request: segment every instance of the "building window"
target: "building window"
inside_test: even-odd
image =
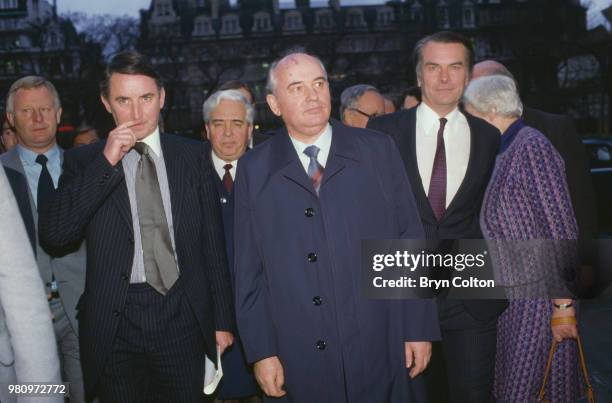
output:
[[[222,23],[221,34],[229,35],[236,34],[241,34],[241,29],[239,23],[238,16],[234,15],[235,14],[231,14],[222,17]]]
[[[465,8],[463,11],[463,26],[467,28],[473,28],[475,24],[474,23],[474,13],[472,8]]]
[[[266,32],[271,30],[271,25],[269,13],[259,12],[254,15],[252,31],[257,32]]]
[[[356,10],[352,10],[347,13],[347,16],[345,26],[348,27],[357,28],[362,27],[366,25],[364,20],[362,11],[358,9]]]
[[[159,17],[172,15],[172,11],[171,4],[166,2],[161,2],[157,4],[156,11],[157,11],[156,15]]]
[[[418,0],[414,2],[409,11],[409,19],[413,22],[420,22],[422,18],[422,7]]]
[[[15,9],[18,7],[18,3],[17,0],[0,0],[0,8],[3,9]]]
[[[394,20],[394,14],[393,10],[385,7],[386,8],[382,8],[378,9],[377,16],[377,25],[382,27],[387,26],[392,24]]]
[[[193,36],[203,36],[210,35],[214,32],[212,32],[212,27],[210,19],[207,17],[197,17],[194,24]]]
[[[302,23],[302,19],[301,14],[297,11],[286,12],[285,17],[284,30],[300,30],[304,28]]]
[[[449,17],[448,8],[444,7],[440,7],[437,11],[437,23],[439,28],[449,28]]]
[[[318,14],[317,19],[317,28],[322,29],[329,29],[333,27],[333,19],[331,14],[328,10],[324,10]]]

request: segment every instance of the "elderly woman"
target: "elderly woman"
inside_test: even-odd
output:
[[[521,118],[522,106],[514,81],[506,76],[495,75],[474,79],[465,90],[464,105],[468,112],[487,121],[500,130],[501,144],[494,171],[486,192],[481,213],[481,227],[486,240],[497,240],[501,244],[518,244],[522,240],[557,240],[561,244],[577,238],[577,228],[566,183],[563,160],[543,134],[525,125]],[[499,319],[494,392],[498,402],[535,402],[542,381],[549,350],[553,338],[560,342],[554,357],[546,398],[553,402],[574,402],[580,391],[575,341],[567,339],[576,338],[575,309],[571,299],[546,299],[544,292],[540,298],[510,299],[509,306]],[[520,265],[498,265],[502,276],[508,278],[507,270],[526,268]],[[528,252],[536,260],[543,256],[532,247]],[[541,261],[533,267],[547,270]]]

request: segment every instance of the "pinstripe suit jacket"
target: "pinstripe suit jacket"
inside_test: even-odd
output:
[[[85,238],[88,250],[85,292],[78,304],[81,354],[87,396],[92,396],[111,348],[126,298],[134,253],[133,227],[127,188],[121,162],[112,167],[102,153],[105,142],[65,152],[63,172],[58,190],[39,217],[39,229],[41,240],[50,245],[59,246]],[[231,285],[227,266],[222,221],[214,182],[216,175],[209,158],[210,148],[202,143],[162,134],[161,143],[169,183],[177,258],[181,273],[183,287],[204,335],[208,351],[216,352],[214,330],[232,330],[234,326]]]

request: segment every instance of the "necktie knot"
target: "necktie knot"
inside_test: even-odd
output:
[[[48,158],[43,154],[39,154],[36,158],[35,162],[43,166],[47,166],[46,165],[48,161]]]
[[[233,165],[228,163],[229,164],[225,164],[223,167],[226,172],[230,171],[233,167]]]
[[[133,148],[141,155],[148,155],[149,153],[149,148],[147,144],[143,142],[137,142],[134,146]]]
[[[304,154],[305,154],[312,159],[313,157],[316,161],[319,152],[320,150],[317,146],[311,145],[304,149]]]
[[[447,124],[447,119],[445,118],[441,118],[439,119],[440,123],[440,129],[442,130],[444,129],[446,122]]]

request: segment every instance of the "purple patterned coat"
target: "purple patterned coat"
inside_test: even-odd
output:
[[[484,236],[487,240],[577,239],[577,227],[565,178],[563,160],[543,134],[530,127],[523,127],[506,150],[497,157],[496,165],[485,195],[481,217],[481,225]],[[498,402],[535,402],[541,384],[552,339],[550,324],[552,305],[550,299],[511,299],[508,309],[499,317],[494,392]],[[575,340],[565,340],[560,344],[555,355],[546,397],[553,402],[574,402],[579,395],[580,385]],[[517,273],[508,273],[502,259],[501,266],[502,276],[510,280]]]

